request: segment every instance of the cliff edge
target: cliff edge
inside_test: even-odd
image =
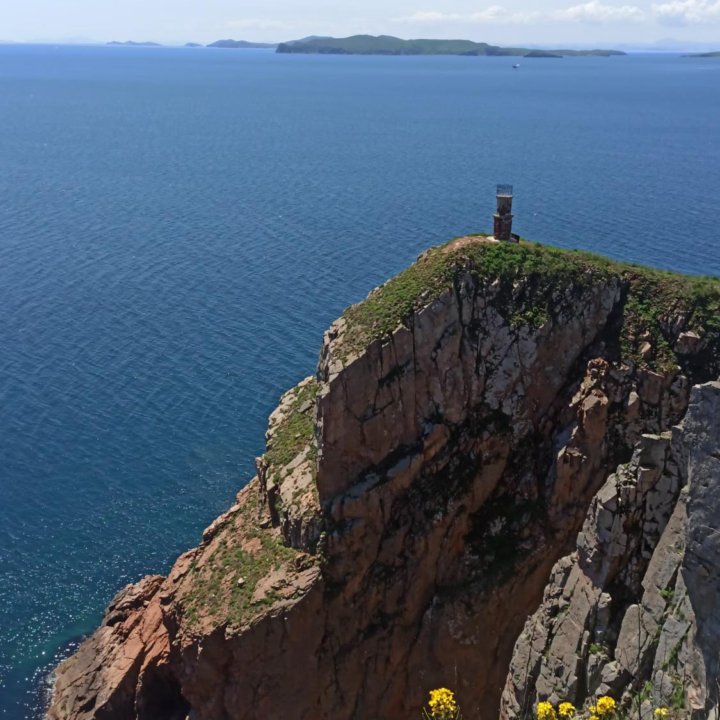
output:
[[[151,576],[122,591],[111,604],[99,629],[56,671],[51,720],[116,720],[385,719],[417,716],[429,688],[444,685],[456,689],[465,718],[497,718],[501,702],[506,717],[515,716],[529,697],[542,692],[544,653],[530,637],[576,562],[574,552],[611,476],[639,477],[645,455],[670,457],[668,433],[686,417],[692,386],[720,376],[720,282],[622,265],[592,255],[527,244],[502,244],[471,236],[425,252],[415,264],[346,311],[325,334],[316,375],[287,393],[270,419],[265,456],[257,460],[257,476],[238,494],[236,504],[205,531],[201,545],[180,557],[166,578]],[[659,514],[665,519],[685,483],[679,470]],[[660,538],[665,520],[656,520],[652,536]]]

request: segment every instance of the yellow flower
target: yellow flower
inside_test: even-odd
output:
[[[571,718],[575,715],[576,711],[575,707],[572,703],[568,702],[562,702],[558,707],[558,714],[560,718],[567,719]]]
[[[430,710],[429,717],[433,720],[454,720],[459,714],[459,709],[454,697],[453,692],[446,688],[440,688],[435,690],[430,691],[430,698],[428,705]]]
[[[664,720],[670,717],[670,710],[666,707],[659,707],[654,710],[654,717],[658,720]]]
[[[602,717],[608,716],[614,713],[616,708],[616,704],[613,698],[606,696],[601,696],[597,701],[596,707],[598,715]]]
[[[543,701],[538,703],[536,710],[536,714],[537,720],[557,720],[557,716],[554,708],[551,702]]]
[[[589,705],[588,711],[590,715],[595,716],[597,713],[597,706],[595,705],[591,705],[590,707]]]
[[[593,714],[587,719],[590,720],[600,720],[600,719],[597,715]]]

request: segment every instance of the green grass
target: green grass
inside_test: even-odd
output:
[[[688,317],[688,327],[705,335],[708,348],[720,348],[720,281],[716,278],[697,276],[685,276],[664,271],[634,266],[621,266],[623,274],[632,284],[625,307],[625,327],[627,331],[623,336],[623,354],[628,358],[640,363],[641,359],[638,354],[638,342],[632,340],[646,333],[654,350],[653,367],[665,371],[678,362],[675,354],[667,339],[665,327],[669,318],[678,313]]]
[[[623,358],[661,371],[677,361],[667,336],[667,321],[675,314],[683,312],[688,319],[688,327],[697,328],[705,335],[709,357],[720,355],[720,280],[716,278],[686,276],[618,262],[587,252],[563,250],[523,241],[519,244],[477,243],[449,251],[445,245],[431,249],[413,265],[384,284],[361,303],[347,309],[343,316],[348,325],[336,348],[339,359],[346,359],[353,353],[361,352],[370,342],[389,336],[400,324],[407,324],[412,314],[453,287],[463,272],[469,272],[479,284],[500,283],[496,306],[512,326],[526,325],[536,329],[551,317],[555,308],[553,298],[560,291],[576,293],[590,285],[600,285],[614,278],[620,280],[628,290],[620,341]],[[646,360],[639,356],[640,338],[645,332],[653,346],[653,357]]]
[[[290,409],[287,415],[274,430],[265,457],[271,467],[276,469],[288,464],[308,445],[312,443],[314,428],[314,407],[319,388],[317,382],[314,380],[304,386],[295,388],[291,391],[294,395]]]
[[[284,545],[278,533],[260,528],[257,523],[257,492],[253,491],[235,519],[220,531],[214,550],[210,556],[205,558],[203,566],[199,568],[195,563],[191,568],[191,589],[185,601],[186,615],[192,626],[202,617],[208,617],[228,626],[239,627],[249,622],[265,608],[278,600],[272,592],[260,601],[253,603],[252,597],[258,582],[271,571],[296,558],[299,552]],[[245,541],[257,541],[260,547],[252,553],[242,549],[241,538]],[[240,577],[245,581],[242,585],[237,584]]]
[[[670,700],[670,706],[673,710],[678,711],[684,710],[685,706],[686,691],[684,682],[679,678],[675,677],[671,680],[673,688]]]
[[[567,252],[532,244],[479,243],[448,252],[443,245],[429,250],[413,265],[387,282],[360,304],[351,307],[342,315],[349,325],[344,340],[350,350],[361,351],[369,342],[388,335],[419,308],[433,300],[452,287],[454,282],[463,271],[468,270],[477,280],[491,282],[499,278],[507,286],[520,277],[535,283],[532,301],[520,306],[506,308],[509,318],[519,323],[530,317],[533,323],[540,322],[548,311],[549,291],[560,285],[591,281],[590,273],[598,280],[612,273],[610,261],[588,254]]]

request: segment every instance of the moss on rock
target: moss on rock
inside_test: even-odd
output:
[[[286,394],[283,399],[283,403],[288,405],[276,425],[271,428],[265,458],[270,468],[281,468],[289,463],[307,446],[312,443],[314,430],[314,416],[315,402],[319,389],[317,381],[312,378],[308,378]]]

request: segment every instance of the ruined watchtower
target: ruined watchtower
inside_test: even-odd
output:
[[[496,240],[513,242],[515,239],[512,234],[512,221],[513,217],[512,212],[513,186],[505,184],[497,184],[496,199],[497,205],[494,217],[494,236]]]

